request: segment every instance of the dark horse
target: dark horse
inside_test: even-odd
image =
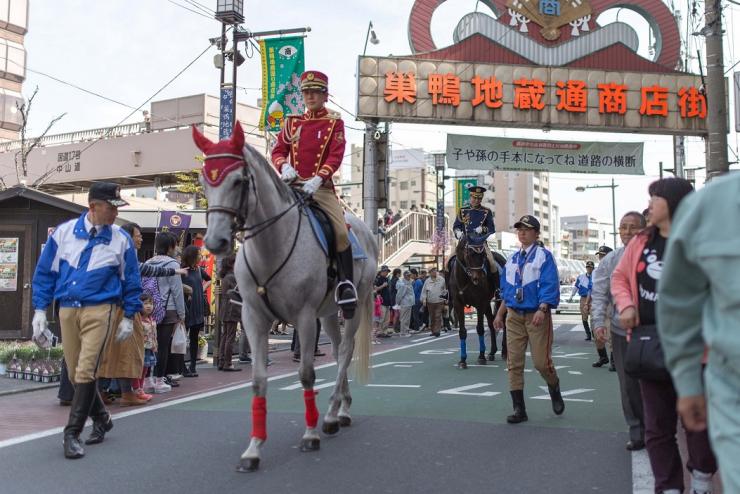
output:
[[[447,270],[447,283],[450,302],[459,328],[460,348],[460,361],[458,365],[462,370],[467,368],[467,357],[466,342],[467,332],[465,326],[465,306],[475,307],[477,314],[477,332],[479,339],[479,349],[478,364],[486,365],[486,357],[485,332],[483,320],[485,315],[491,337],[491,351],[489,355],[489,360],[494,360],[497,350],[496,333],[493,327],[494,316],[491,304],[499,293],[499,271],[494,267],[486,268],[486,256],[482,240],[477,241],[467,236],[458,242],[454,256],[448,261]],[[506,263],[506,259],[500,254],[493,252],[494,259],[502,268]],[[506,337],[504,332],[502,344],[502,355],[506,358]],[[486,269],[492,269],[493,273],[488,273]]]

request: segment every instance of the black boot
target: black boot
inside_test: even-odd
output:
[[[353,318],[357,302],[357,293],[353,281],[353,259],[351,246],[336,255],[340,281],[337,286],[334,298],[342,311],[344,320],[348,320]]]
[[[514,412],[512,415],[507,416],[507,422],[513,424],[520,423],[528,420],[528,417],[526,413],[523,390],[510,391],[512,399]]]
[[[559,384],[559,381],[556,385],[552,386],[548,384],[548,388],[552,403],[552,407],[553,411],[556,415],[560,415],[564,412],[565,406],[564,402],[561,395]]]
[[[75,385],[75,392],[69,416],[68,423],[64,429],[64,437],[63,444],[65,457],[71,459],[75,459],[83,457],[85,453],[80,441],[79,436],[82,431],[94,400],[97,393],[97,383],[95,381],[88,383],[83,383]]]
[[[592,336],[588,320],[582,320],[584,328],[586,335],[585,341],[590,341],[592,340]]]
[[[599,368],[603,366],[604,365],[609,363],[609,359],[605,348],[597,349],[597,350],[599,357],[599,359],[591,365],[593,366],[591,367]]]
[[[614,354],[610,352],[609,357],[609,365],[610,363],[608,370],[612,372],[616,372],[616,368],[614,362],[613,355]]]
[[[103,442],[106,433],[110,431],[113,427],[113,423],[110,415],[106,409],[99,391],[96,391],[89,417],[93,420],[92,432],[84,443],[87,445],[97,444]]]

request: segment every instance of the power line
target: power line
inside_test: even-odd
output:
[[[193,13],[209,19],[213,19],[213,17],[208,16],[201,11],[195,10],[193,9],[178,3],[173,0],[166,0],[170,3],[181,8]]]
[[[204,5],[194,0],[185,0],[186,2],[194,7],[199,10],[212,17],[215,15],[214,11],[210,9]]]
[[[164,85],[116,124],[108,129],[106,133],[92,142],[80,151],[80,155],[102,140],[108,137],[115,128],[127,120],[165,89],[181,75],[201,58],[212,46],[210,43],[207,47],[173,77],[168,81]],[[57,168],[53,168],[46,172],[33,183],[32,187],[37,187],[41,185],[54,173],[56,173]],[[65,164],[70,162],[68,159]]]

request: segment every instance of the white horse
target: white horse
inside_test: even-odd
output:
[[[319,450],[320,437],[317,427],[319,413],[315,401],[314,347],[316,339],[316,318],[320,321],[333,346],[333,355],[338,364],[337,378],[322,428],[324,433],[336,434],[340,427],[351,425],[350,409],[351,399],[347,375],[355,347],[355,335],[359,332],[356,353],[356,369],[359,381],[368,380],[370,334],[373,309],[371,291],[377,265],[377,245],[371,232],[361,220],[348,214],[347,221],[365,252],[367,258],[353,261],[358,297],[356,316],[344,323],[344,332],[340,333],[338,311],[328,273],[330,262],[315,237],[306,214],[303,198],[282,181],[267,160],[244,141],[243,132],[238,121],[230,138],[214,144],[193,126],[193,139],[205,156],[201,179],[208,202],[208,227],[204,245],[216,256],[231,253],[235,231],[244,231],[244,243],[237,256],[235,271],[239,291],[243,299],[242,320],[253,354],[252,434],[250,444],[241,456],[237,471],[258,470],[263,445],[266,439],[266,409],[268,337],[271,324],[276,318],[293,324],[299,336],[301,348],[300,379],[304,392],[306,427],[300,443],[302,451]]]

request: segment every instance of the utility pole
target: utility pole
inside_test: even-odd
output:
[[[723,41],[721,0],[705,0],[705,26],[702,31],[705,36],[707,63],[706,92],[707,104],[707,177],[707,181],[729,171],[727,143],[727,100],[725,88],[723,50]]]
[[[376,145],[377,121],[367,121],[366,125],[364,141],[363,187],[363,200],[364,220],[366,225],[373,233],[377,233],[377,226],[378,204],[376,164]]]

